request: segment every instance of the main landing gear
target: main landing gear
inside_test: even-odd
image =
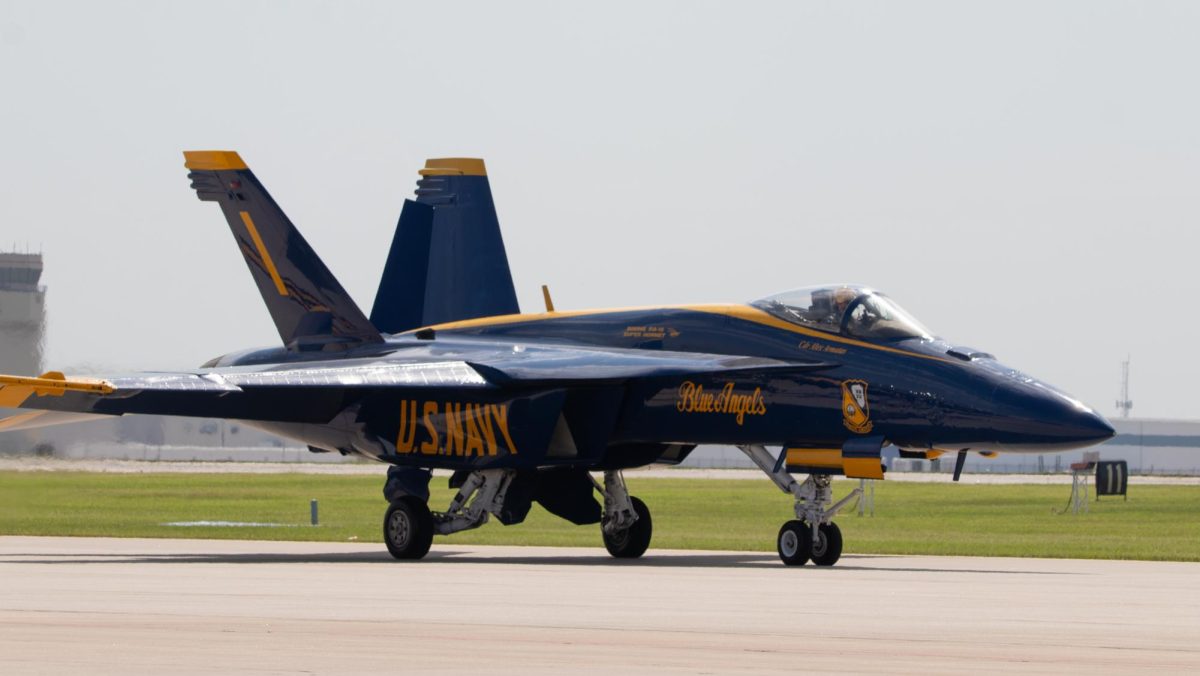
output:
[[[519,480],[516,470],[495,469],[472,472],[464,477],[456,495],[445,512],[433,512],[428,507],[428,472],[416,478],[402,470],[390,475],[385,491],[390,505],[384,518],[383,533],[387,548],[394,558],[402,560],[422,559],[428,552],[434,535],[445,535],[482,526],[494,514],[506,525],[523,521],[529,506],[528,487]],[[620,470],[605,471],[603,485],[587,474],[592,485],[604,498],[603,510],[599,517],[604,544],[608,552],[616,558],[638,558],[647,551],[652,535],[652,522],[649,510],[643,501],[630,495]],[[596,509],[588,485],[585,481],[581,486],[583,498]],[[581,519],[575,523],[595,523],[596,515]]]
[[[402,560],[422,559],[428,552],[434,535],[445,535],[482,526],[489,518],[489,514],[497,514],[504,521],[503,511],[507,491],[516,475],[515,470],[483,470],[470,473],[463,482],[446,512],[432,512],[427,505],[427,488],[424,499],[416,495],[404,494],[390,496],[390,505],[384,517],[383,534],[387,548],[394,558]]]
[[[602,537],[607,550],[614,558],[637,558],[643,555],[649,546],[652,534],[652,522],[648,507],[639,498],[630,496],[620,470],[609,470],[604,473],[604,485],[592,479],[596,489],[604,496],[604,513],[601,520]]]
[[[827,475],[811,475],[803,482],[799,482],[787,471],[781,459],[777,461],[764,446],[758,445],[738,446],[781,490],[795,497],[795,519],[784,524],[778,533],[777,546],[779,556],[785,565],[800,566],[810,561],[819,566],[833,566],[840,558],[843,542],[840,530],[831,520],[838,512],[859,495],[862,489],[856,488],[836,503],[832,503],[831,477]]]

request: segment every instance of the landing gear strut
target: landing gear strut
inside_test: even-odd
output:
[[[797,518],[784,524],[777,537],[778,554],[785,565],[798,566],[810,561],[819,566],[833,566],[840,558],[843,542],[840,530],[832,521],[833,517],[861,493],[861,488],[856,488],[836,503],[832,502],[831,476],[810,474],[803,482],[799,482],[787,471],[781,458],[777,461],[764,446],[758,445],[738,446],[781,490],[795,497],[794,511]]]
[[[482,526],[489,518],[489,514],[499,514],[503,508],[507,491],[516,474],[515,470],[484,470],[471,473],[464,481],[446,512],[430,512],[426,499],[410,494],[395,495],[385,515],[383,530],[385,543],[393,557],[403,560],[421,559],[428,553],[434,534],[445,535]]]
[[[607,550],[614,558],[637,558],[643,555],[649,546],[652,534],[652,523],[649,509],[639,498],[630,496],[620,470],[610,470],[605,472],[603,486],[593,479],[594,486],[604,497],[604,513],[601,520],[602,537]]]

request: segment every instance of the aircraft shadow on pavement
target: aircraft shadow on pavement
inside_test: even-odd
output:
[[[786,570],[775,554],[760,552],[703,552],[657,556],[651,554],[639,559],[625,560],[615,559],[604,554],[562,556],[546,555],[485,556],[469,552],[434,550],[422,561],[397,561],[385,552],[307,553],[210,553],[152,554],[75,553],[59,555],[40,553],[32,554],[6,553],[0,556],[0,563],[45,564],[49,565],[74,564],[242,564],[364,563],[400,566],[433,566],[457,564],[498,565],[615,567],[728,568]],[[834,574],[838,571],[873,571],[927,573],[951,573],[1013,575],[1077,575],[1071,572],[996,569],[964,569],[955,567],[854,565],[901,557],[885,555],[846,555],[833,567],[804,566],[802,570],[821,571],[825,574]]]

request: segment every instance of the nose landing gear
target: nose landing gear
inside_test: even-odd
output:
[[[831,476],[811,474],[801,484],[784,467],[782,460],[778,461],[761,445],[738,446],[781,490],[795,497],[794,511],[797,518],[784,524],[777,537],[777,549],[783,564],[791,566],[800,566],[810,561],[819,566],[832,566],[840,559],[843,546],[843,538],[837,525],[832,522],[833,517],[861,493],[861,488],[856,488],[836,503],[832,503]]]

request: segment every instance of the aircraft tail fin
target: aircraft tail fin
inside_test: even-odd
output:
[[[192,185],[201,200],[218,202],[285,345],[296,350],[342,349],[348,345],[381,341],[381,336],[235,151],[188,151],[184,154]]]
[[[432,324],[482,317],[518,313],[519,308],[484,163],[481,159],[446,158],[428,160],[421,171],[415,200],[405,201],[371,315],[371,322],[383,332],[394,333]]]

